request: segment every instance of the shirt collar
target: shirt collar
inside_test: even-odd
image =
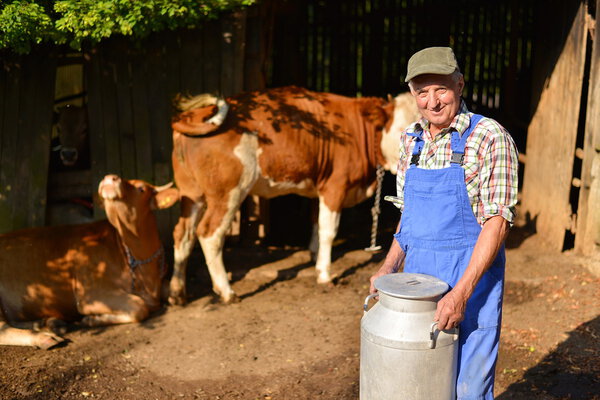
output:
[[[461,104],[457,114],[454,118],[449,127],[443,129],[438,137],[444,136],[445,134],[454,130],[458,131],[461,136],[466,131],[469,126],[470,122],[471,114],[466,105],[464,101],[461,98]],[[412,132],[429,131],[429,122],[426,118],[422,118],[416,122],[412,128]]]

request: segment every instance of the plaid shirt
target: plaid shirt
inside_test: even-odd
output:
[[[515,220],[518,188],[518,156],[516,146],[509,133],[495,120],[483,117],[466,142],[463,168],[465,172],[465,182],[472,209],[476,218],[481,225],[492,216],[500,215],[512,225]],[[408,127],[402,134],[400,146],[400,157],[397,178],[397,194],[400,199],[398,206],[403,211],[403,201],[405,174],[409,166],[415,141],[413,137],[406,134],[422,130],[424,143],[418,167],[426,169],[439,169],[449,167],[451,155],[451,131],[456,130],[462,135],[468,127],[472,113],[467,108],[463,100],[461,106],[450,126],[433,137],[429,130],[429,122],[423,118]]]

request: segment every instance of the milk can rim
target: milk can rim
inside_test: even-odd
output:
[[[447,292],[449,288],[448,284],[440,279],[430,275],[415,273],[394,273],[378,277],[375,281],[374,285],[378,292],[397,298],[412,299],[426,299],[439,296]]]

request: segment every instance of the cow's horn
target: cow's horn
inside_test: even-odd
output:
[[[387,96],[389,102],[392,102],[394,100],[392,95],[388,93]]]
[[[173,182],[170,182],[166,184],[161,186],[156,186],[154,189],[157,193],[167,189],[173,186]]]

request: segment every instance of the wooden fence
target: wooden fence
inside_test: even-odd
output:
[[[46,188],[52,118],[52,106],[54,98],[54,80],[56,68],[56,59],[48,49],[41,49],[36,54],[24,57],[12,56],[4,53],[2,58],[3,64],[0,70],[0,233],[30,226],[43,225],[46,208]]]

